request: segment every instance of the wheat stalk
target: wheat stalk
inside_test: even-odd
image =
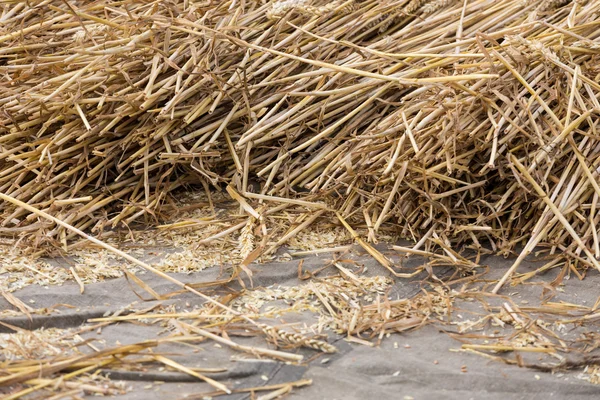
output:
[[[421,13],[425,15],[431,14],[439,10],[457,2],[457,0],[434,0],[434,1],[424,4],[421,8]]]
[[[563,6],[572,1],[573,0],[545,0],[538,6],[537,10],[542,12],[554,10]]]
[[[404,7],[403,12],[407,14],[413,14],[417,11],[422,7],[431,1],[432,0],[412,0]]]
[[[325,341],[311,338],[307,338],[297,333],[287,332],[272,326],[263,324],[259,324],[262,331],[276,343],[280,343],[283,342],[295,346],[307,347],[327,353],[333,353],[338,352],[336,348]]]
[[[254,249],[254,236],[253,231],[256,223],[256,219],[252,216],[248,218],[245,226],[242,229],[238,241],[238,247],[241,259],[244,260]]]

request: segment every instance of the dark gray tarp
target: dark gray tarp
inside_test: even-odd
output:
[[[294,365],[270,360],[259,360],[207,341],[198,345],[199,351],[180,344],[160,345],[156,350],[186,366],[224,368],[225,372],[206,374],[233,388],[250,387],[308,379],[313,379],[312,385],[295,389],[288,399],[438,399],[588,399],[600,397],[600,387],[577,378],[582,370],[557,373],[546,373],[490,360],[471,354],[450,350],[460,348],[461,343],[440,330],[438,325],[429,325],[412,332],[392,335],[384,339],[379,346],[371,347],[345,342],[344,338],[330,334],[329,340],[340,350],[337,354],[314,357],[317,353],[311,350],[295,350],[305,355],[305,360],[313,359],[307,364]],[[124,278],[86,285],[84,294],[79,294],[79,288],[75,283],[47,287],[31,286],[13,293],[25,303],[34,300],[36,307],[51,307],[61,304],[68,304],[76,308],[59,307],[50,315],[33,315],[33,322],[24,317],[4,318],[4,322],[29,329],[45,327],[72,328],[85,324],[87,319],[112,313],[137,301],[139,309],[150,307],[156,301],[141,301]],[[184,398],[188,395],[214,391],[210,386],[182,373],[154,370],[113,373],[112,378],[124,380],[133,390],[117,398],[147,400]],[[163,328],[158,325],[147,325],[123,322],[103,328],[101,334],[94,331],[83,336],[105,341],[95,343],[97,347],[134,343],[159,337]],[[297,277],[298,259],[287,262],[276,262],[254,266],[254,286],[282,285],[291,286],[302,284]],[[594,271],[584,281],[571,278],[553,300],[592,305],[597,299],[600,276]],[[516,303],[539,304],[542,287],[538,285],[521,285],[504,290]],[[410,297],[420,292],[423,276],[418,279],[397,281],[391,294],[393,298]],[[209,282],[219,278],[220,268],[212,268],[197,273],[172,275],[187,283]],[[513,261],[497,257],[488,257],[480,262],[490,266],[490,279],[499,277]],[[175,292],[179,287],[150,274],[138,275],[159,293]],[[184,293],[162,303],[176,305],[178,309],[188,309],[202,300],[192,295]],[[366,255],[354,255],[357,262],[368,267],[368,274],[389,276],[388,272]],[[331,255],[305,257],[303,268],[313,270],[324,265]],[[236,342],[261,347],[266,346],[264,339],[256,337],[235,337]],[[314,315],[296,314],[293,321],[314,323]],[[547,276],[535,277],[537,281],[554,279],[558,271],[551,271]],[[229,399],[248,399],[248,393],[219,397]],[[524,263],[519,271],[531,270],[540,263]],[[438,269],[435,274],[449,274],[452,268]],[[597,333],[593,324],[584,328]],[[0,307],[10,307],[0,299]],[[0,331],[9,332],[8,328],[0,326]],[[135,288],[143,297],[148,295]]]

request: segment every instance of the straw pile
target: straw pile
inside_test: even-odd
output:
[[[57,1],[4,2],[0,19],[0,130],[0,191],[45,211],[78,228],[97,233],[108,228],[163,219],[172,208],[169,202],[175,191],[196,184],[208,191],[227,189],[252,219],[232,227],[256,229],[263,214],[282,210],[273,206],[322,209],[303,226],[319,218],[333,218],[333,210],[351,226],[366,228],[372,241],[383,228],[453,255],[450,245],[488,246],[504,254],[527,242],[525,253],[544,243],[584,265],[599,267],[600,245],[597,235],[600,150],[598,127],[600,3],[592,1],[521,1],[376,0],[194,1]],[[36,238],[38,243],[67,243],[72,234],[7,203],[1,203],[2,232]],[[253,233],[267,235],[268,226]]]

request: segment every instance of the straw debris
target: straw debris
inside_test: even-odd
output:
[[[207,302],[201,309],[181,315],[172,311],[134,314],[131,319],[163,319],[172,336],[122,347],[52,358],[52,333],[18,333],[1,339],[11,343],[0,384],[22,385],[13,398],[56,385],[57,373],[68,382],[60,389],[109,394],[79,377],[115,363],[158,363],[211,384],[221,394],[232,389],[168,358],[147,352],[163,341],[214,341],[243,352],[288,361],[303,357],[283,351],[239,345],[222,333],[234,323],[267,337],[279,346],[336,351],[318,335],[328,328],[357,343],[372,345],[390,332],[400,332],[435,323],[459,329],[450,333],[468,341],[461,350],[528,367],[520,356],[510,359],[495,355],[516,352],[556,355],[571,350],[559,336],[566,325],[596,320],[596,310],[549,303],[530,310],[510,303],[488,307],[488,314],[460,323],[453,316],[454,302],[485,297],[467,289],[429,283],[414,299],[390,299],[387,294],[392,279],[360,277],[337,259],[330,264],[340,275],[314,279],[303,287],[242,292],[239,298],[216,299],[164,272],[190,272],[218,264],[230,266],[228,283],[252,262],[274,259],[278,248],[287,244],[306,252],[359,245],[396,278],[410,278],[426,270],[434,282],[433,266],[454,265],[462,283],[473,279],[481,254],[519,255],[492,291],[530,279],[537,272],[518,275],[521,262],[533,252],[552,258],[539,272],[559,266],[583,279],[588,269],[599,269],[600,125],[600,54],[598,50],[600,2],[542,1],[305,0],[192,2],[179,0],[146,2],[131,0],[114,3],[48,1],[4,2],[0,7],[0,233],[4,248],[0,270],[5,295],[30,283],[49,285],[75,279],[81,285],[126,273],[132,280],[140,269],[157,275]],[[414,247],[394,246],[397,252],[428,257],[426,264],[406,274],[373,244],[380,240],[394,241],[399,238],[413,240]],[[318,322],[301,333],[259,322],[259,318],[270,318],[302,309],[318,313]],[[37,257],[49,253],[69,254],[74,260],[69,269],[56,269],[46,260],[36,258],[34,267],[21,255],[23,249]],[[180,247],[159,264],[139,260],[144,248],[161,243]],[[484,329],[491,324],[512,332],[470,341],[469,332]],[[41,334],[50,336],[44,355],[22,346],[22,336],[38,343]],[[292,301],[286,308],[259,309],[269,297]],[[595,339],[580,335],[578,345],[596,347]],[[272,397],[292,390],[291,382],[268,395]],[[128,316],[114,315],[98,323],[125,321]],[[90,242],[108,252],[93,253]],[[546,323],[539,315],[559,315]],[[25,313],[37,313],[14,301]]]

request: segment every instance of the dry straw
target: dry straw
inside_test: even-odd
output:
[[[171,1],[102,3],[73,1],[3,2],[0,18],[0,191],[79,229],[96,234],[137,222],[156,223],[176,211],[173,200],[175,192],[195,184],[207,191],[227,189],[245,214],[220,237],[243,229],[240,252],[272,251],[307,225],[326,218],[349,227],[367,229],[370,235],[359,243],[390,269],[394,267],[366,242],[384,231],[419,242],[424,251],[457,263],[459,244],[506,254],[525,244],[524,258],[537,245],[570,258],[581,267],[598,267],[598,168],[600,163],[598,58],[599,2],[546,1],[539,4],[520,0],[430,1],[230,1],[212,2]],[[2,234],[24,235],[35,244],[51,244],[67,249],[77,235],[60,224],[41,224],[26,208],[6,202],[0,204]],[[292,221],[280,237],[272,236],[273,219]],[[312,216],[289,219],[289,209],[309,213],[319,208]]]

